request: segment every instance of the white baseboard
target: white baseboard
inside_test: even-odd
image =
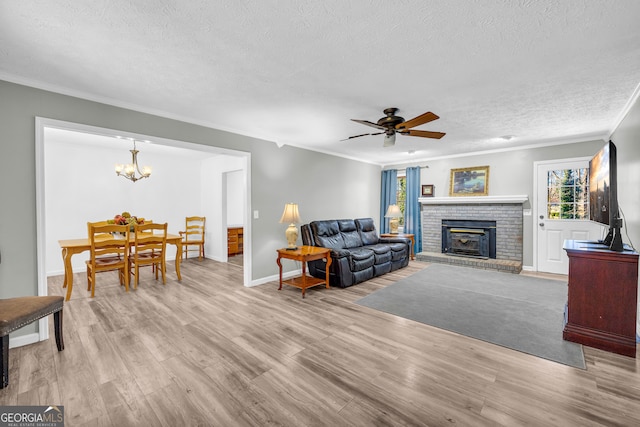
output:
[[[37,343],[40,339],[39,333],[31,333],[29,334],[23,335],[15,337],[10,337],[9,344],[9,348],[21,347],[30,344]]]
[[[522,270],[527,271],[535,271],[533,266],[529,266],[523,265],[522,268]]]
[[[46,274],[47,277],[55,276],[64,275],[64,270],[54,270],[52,271],[48,271]]]
[[[252,287],[260,285],[274,281],[279,281],[279,274],[274,275],[250,281],[252,282],[246,287]],[[301,275],[302,271],[299,269],[283,273],[283,279],[287,279]]]

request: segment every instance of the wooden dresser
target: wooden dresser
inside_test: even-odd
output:
[[[243,227],[228,227],[228,256],[233,256],[238,255],[243,253]]]
[[[626,246],[623,252],[610,251],[603,245],[591,244],[585,241],[565,240],[564,248],[569,258],[569,264],[567,316],[563,334],[563,339],[608,351],[632,357],[636,356],[636,311],[638,271],[638,253]]]

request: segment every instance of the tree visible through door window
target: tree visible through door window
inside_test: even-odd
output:
[[[406,176],[398,176],[397,178],[396,199],[396,203],[399,207],[401,211],[403,216],[398,219],[399,228],[404,226],[404,220],[406,200]]]
[[[576,219],[583,220],[589,218],[589,209],[588,168],[581,168],[579,169],[569,169],[549,171],[547,184],[548,188],[547,211],[547,215],[548,219]]]

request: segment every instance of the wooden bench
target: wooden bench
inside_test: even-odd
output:
[[[2,367],[2,377],[0,381],[0,390],[9,384],[9,334],[14,331],[23,327],[50,314],[54,314],[55,331],[55,335],[58,351],[62,351],[64,347],[62,330],[64,297],[60,296],[27,296],[0,300],[0,327]]]

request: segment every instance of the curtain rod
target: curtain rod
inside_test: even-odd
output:
[[[405,170],[408,168],[404,167],[406,168],[396,168],[382,169],[385,170],[394,170],[392,169],[399,170]],[[421,168],[421,169],[425,168],[429,168],[429,166],[428,165],[422,166],[418,166],[420,165],[416,166]],[[416,167],[415,165],[414,167]]]

